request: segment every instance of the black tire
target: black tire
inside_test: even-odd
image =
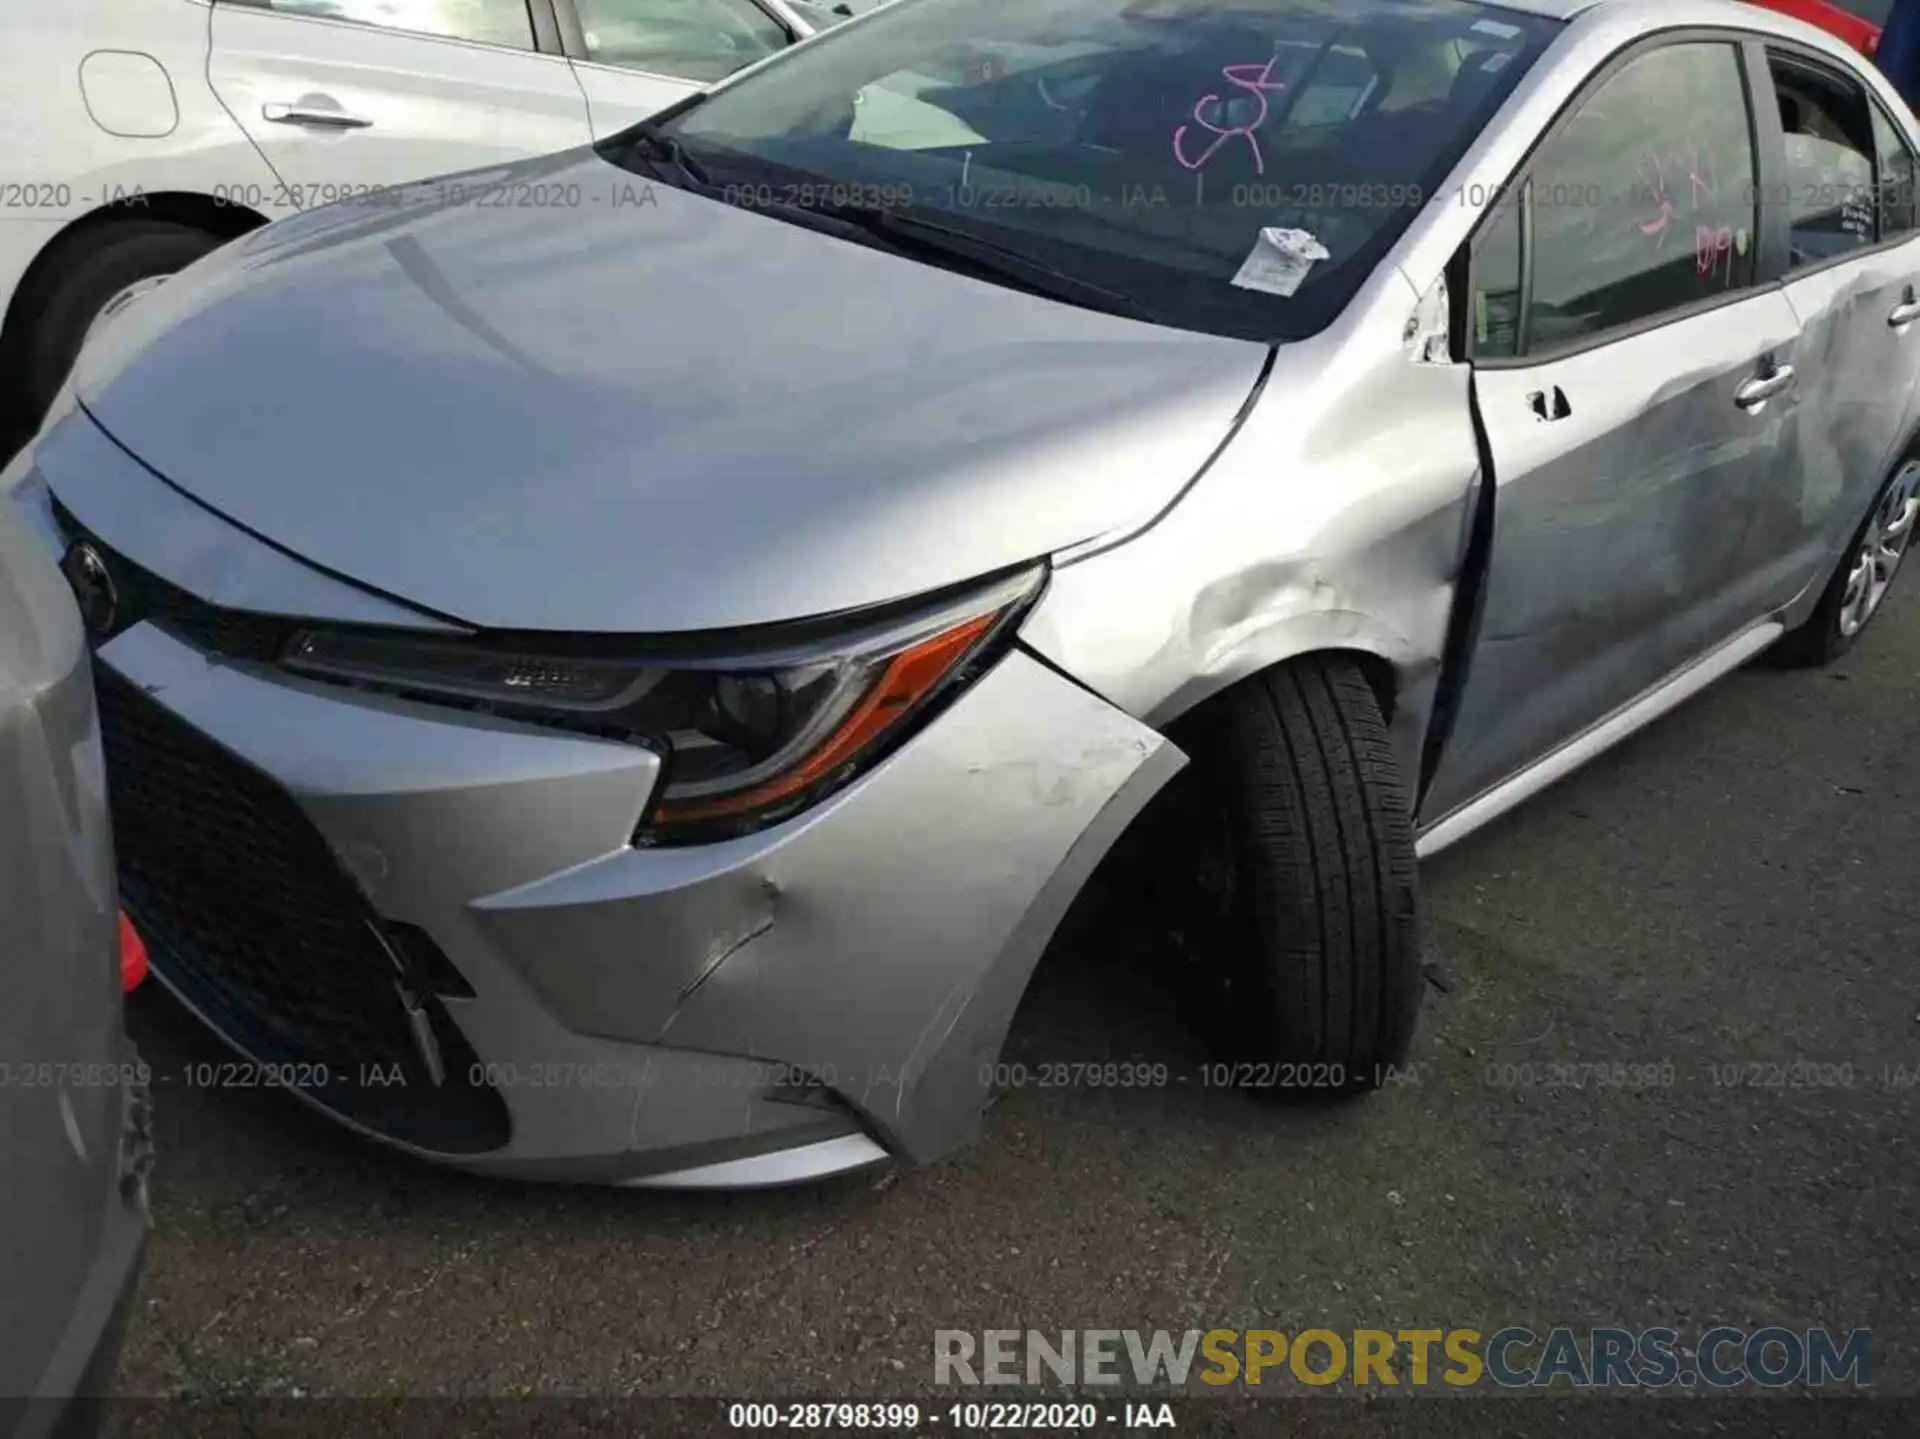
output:
[[[126,287],[149,278],[172,275],[223,243],[220,237],[184,224],[143,219],[116,221],[78,232],[62,243],[49,268],[32,278],[18,298],[18,332],[9,334],[4,363],[29,407],[24,422],[35,427],[68,375],[87,330],[109,300]]]
[[[1422,995],[1418,879],[1408,796],[1374,692],[1353,660],[1333,655],[1304,658],[1254,677],[1213,702],[1195,757],[1196,798],[1217,820],[1216,863],[1223,845],[1225,880],[1214,889],[1213,964],[1224,964],[1221,1023],[1211,1026],[1239,1068],[1233,1083],[1274,1092],[1310,1090],[1350,1093],[1374,1089],[1407,1060]]]
[[[1854,532],[1814,611],[1802,625],[1784,635],[1767,654],[1770,662],[1782,668],[1819,667],[1834,662],[1849,651],[1871,623],[1880,606],[1876,606],[1850,634],[1844,623],[1850,575],[1871,531],[1896,491],[1906,495],[1920,478],[1920,452],[1909,452],[1876,493],[1873,503]],[[1899,557],[1903,559],[1911,537],[1910,528],[1899,544]],[[1898,558],[1887,579],[1889,586],[1900,566]]]

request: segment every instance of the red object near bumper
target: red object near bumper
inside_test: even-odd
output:
[[[1880,27],[1825,0],[1751,0],[1757,4],[1790,15],[1821,28],[1867,56],[1873,55],[1881,33]]]
[[[148,960],[145,945],[127,915],[122,911],[119,915],[120,971],[123,993],[131,993],[145,978],[148,971]]]

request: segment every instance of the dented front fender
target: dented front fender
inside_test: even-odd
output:
[[[625,850],[585,867],[476,903],[473,913],[491,941],[570,1030],[671,1049],[748,1056],[824,1081],[893,1151],[921,1161],[948,1151],[977,1132],[991,1070],[1032,970],[1066,909],[1100,859],[1154,793],[1186,762],[1179,750],[1136,720],[1017,650],[999,663],[914,739],[860,781],[788,825],[735,841],[677,849]]]
[[[1148,527],[1061,556],[1050,589],[1022,632],[1032,648],[1148,724],[1162,728],[1204,700],[1250,675],[1306,652],[1356,650],[1390,665],[1395,678],[1391,732],[1409,782],[1416,778],[1466,546],[1468,508],[1480,462],[1471,417],[1468,367],[1429,354],[1414,340],[1420,298],[1402,276],[1390,271],[1381,277],[1350,320],[1313,340],[1280,348],[1260,396],[1230,441],[1179,502]]]

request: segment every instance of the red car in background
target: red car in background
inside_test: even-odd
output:
[[[1798,18],[1826,30],[1865,55],[1872,56],[1881,33],[1880,27],[1872,22],[1825,0],[1752,0],[1752,2]]]

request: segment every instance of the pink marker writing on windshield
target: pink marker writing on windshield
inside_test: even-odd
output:
[[[1250,149],[1256,173],[1264,175],[1264,157],[1255,132],[1265,121],[1269,113],[1268,92],[1285,90],[1285,82],[1270,78],[1276,59],[1270,59],[1264,63],[1231,64],[1223,67],[1222,75],[1229,83],[1252,95],[1258,105],[1257,114],[1245,125],[1222,127],[1211,123],[1202,112],[1209,106],[1218,106],[1222,98],[1217,94],[1207,94],[1197,101],[1192,112],[1193,121],[1214,135],[1214,139],[1197,158],[1188,159],[1183,142],[1190,126],[1183,123],[1172,134],[1172,148],[1176,162],[1191,170],[1197,170],[1206,165],[1221,148],[1236,137],[1244,137]]]

